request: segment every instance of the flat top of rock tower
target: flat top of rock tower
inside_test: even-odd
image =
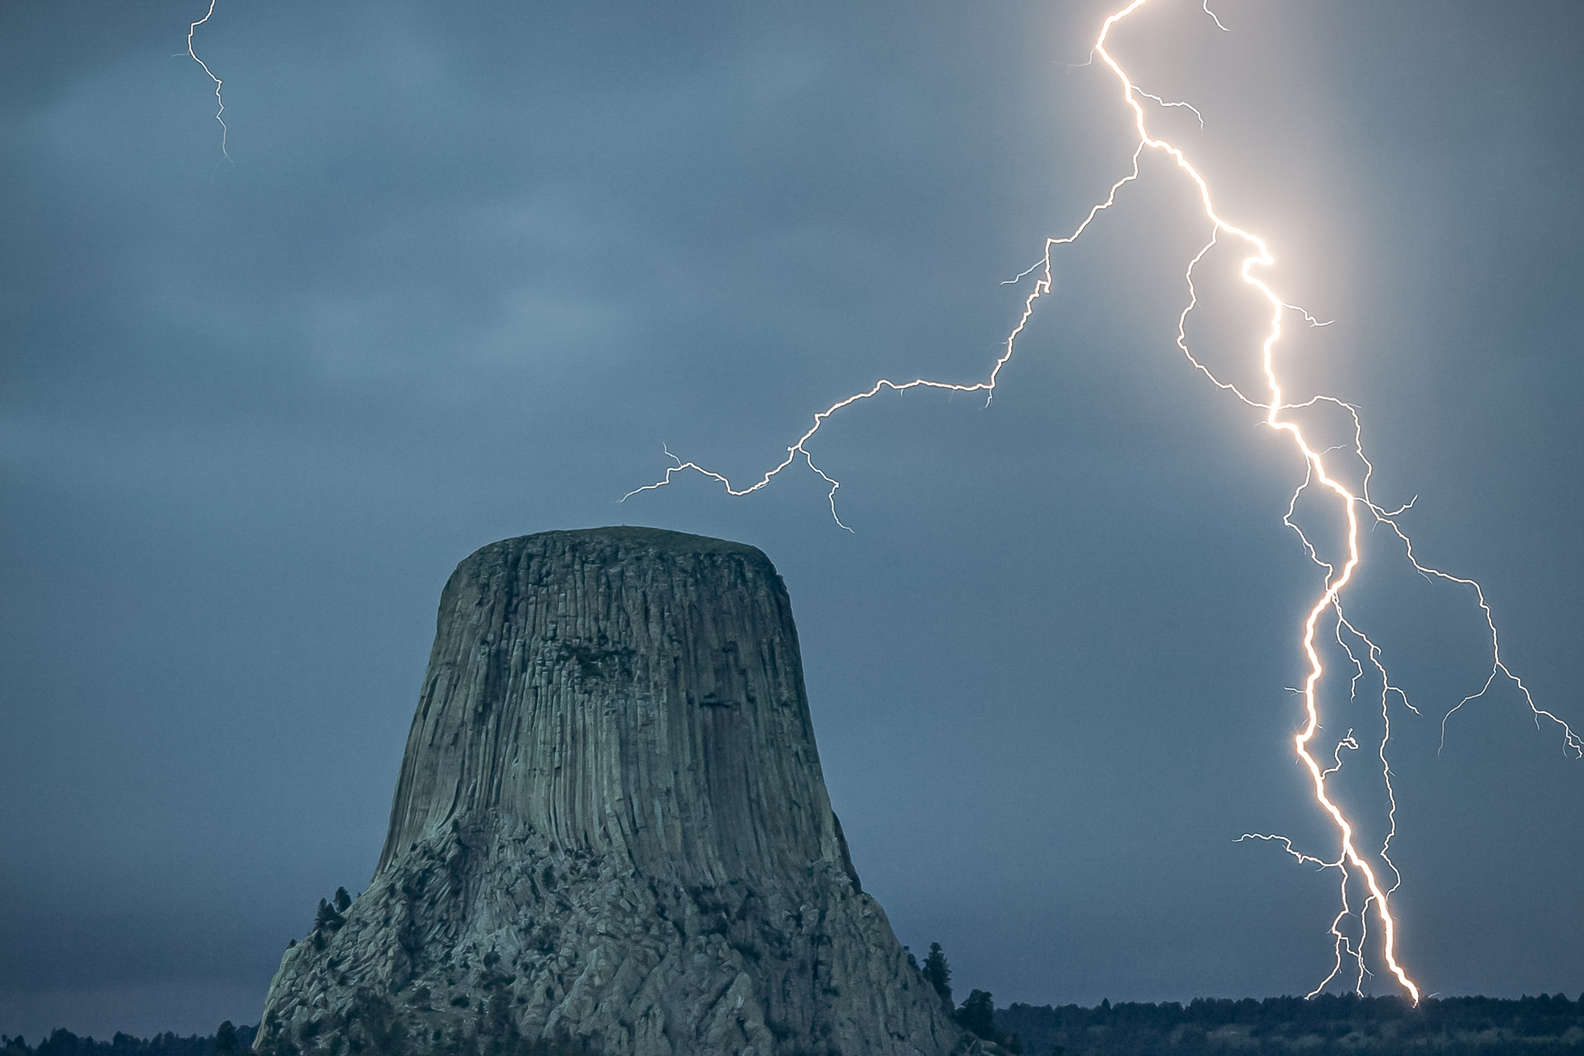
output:
[[[679,554],[693,554],[734,553],[768,562],[768,558],[759,549],[748,544],[669,530],[637,526],[608,526],[583,529],[549,531],[500,540],[486,545],[470,556],[469,560],[494,552],[506,553],[541,549],[550,544],[602,544],[613,545],[620,549],[634,549]]]

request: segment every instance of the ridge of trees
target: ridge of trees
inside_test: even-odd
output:
[[[1406,1051],[1431,1056],[1557,1056],[1584,1053],[1584,993],[1574,1002],[1561,993],[1509,999],[1478,997],[1425,998],[1417,1007],[1397,997],[1359,997],[1355,995],[1229,999],[1198,998],[1188,1002],[1103,1002],[1098,1006],[1038,1006],[1016,1003],[995,1013],[1001,1026],[1019,1032],[1030,1056],[1134,1056],[1141,1053],[1183,1056],[1236,1053],[1240,1056],[1280,1056],[1346,1053],[1350,1056],[1398,1056]]]
[[[228,1020],[221,1024],[213,1036],[193,1035],[179,1036],[169,1031],[144,1039],[117,1031],[109,1041],[97,1041],[91,1036],[81,1037],[65,1029],[57,1029],[32,1047],[21,1036],[11,1037],[0,1034],[0,1056],[237,1056],[250,1050],[257,1028],[250,1026],[236,1027]]]
[[[918,970],[942,998],[959,1026],[1008,1050],[1033,1056],[1330,1056],[1395,1056],[1407,1052],[1429,1056],[1577,1056],[1584,1051],[1584,993],[1575,1001],[1560,993],[1509,999],[1478,997],[1427,998],[1416,1007],[1398,998],[1323,995],[1310,999],[1294,997],[1228,999],[1198,998],[1188,1002],[1101,1002],[1098,1006],[1013,1004],[997,1010],[988,991],[974,989],[959,1007],[950,1006],[950,967],[938,944],[932,944],[930,957]],[[161,1034],[145,1039],[118,1032],[107,1042],[58,1029],[35,1045],[0,1033],[0,1056],[241,1056],[250,1050],[257,1028],[226,1022],[212,1036]],[[586,1051],[565,1043],[523,1043],[509,1051],[534,1056]],[[435,1051],[476,1051],[441,1047]]]

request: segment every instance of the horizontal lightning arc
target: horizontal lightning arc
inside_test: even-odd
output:
[[[1340,909],[1331,924],[1335,958],[1331,971],[1309,996],[1322,992],[1341,973],[1344,954],[1356,960],[1358,992],[1369,972],[1364,959],[1372,909],[1380,931],[1381,956],[1392,976],[1416,1004],[1422,992],[1397,958],[1398,936],[1390,902],[1402,879],[1389,854],[1396,831],[1397,804],[1387,750],[1391,735],[1390,702],[1395,693],[1408,710],[1418,713],[1403,690],[1391,681],[1379,646],[1344,614],[1343,597],[1361,565],[1359,537],[1363,517],[1394,532],[1409,563],[1421,577],[1471,590],[1488,627],[1492,664],[1484,684],[1447,712],[1442,721],[1443,745],[1450,716],[1488,692],[1500,677],[1517,687],[1538,726],[1543,718],[1560,728],[1566,753],[1584,758],[1584,741],[1565,721],[1536,703],[1527,684],[1506,665],[1491,608],[1480,584],[1422,562],[1398,518],[1413,507],[1415,499],[1391,510],[1374,501],[1370,489],[1375,467],[1365,454],[1362,423],[1356,405],[1325,393],[1288,403],[1277,368],[1276,352],[1287,313],[1297,314],[1311,327],[1330,325],[1278,294],[1262,276],[1275,261],[1264,238],[1218,214],[1208,182],[1175,144],[1151,134],[1141,98],[1165,107],[1185,107],[1204,123],[1199,111],[1186,103],[1174,103],[1140,89],[1106,47],[1113,29],[1149,2],[1134,0],[1106,18],[1083,67],[1101,62],[1119,82],[1123,104],[1131,111],[1138,138],[1129,169],[1068,235],[1046,238],[1042,258],[1002,284],[1011,286],[1037,275],[1018,319],[984,380],[965,384],[917,377],[903,382],[885,378],[820,410],[778,463],[744,486],[735,485],[726,475],[666,451],[673,463],[659,480],[629,491],[622,500],[669,485],[680,475],[695,472],[717,483],[732,497],[756,493],[800,458],[829,486],[828,500],[835,523],[851,532],[836,514],[835,495],[841,484],[814,463],[807,446],[832,415],[884,393],[923,389],[985,394],[988,405],[1039,300],[1053,289],[1052,251],[1077,241],[1101,213],[1113,207],[1121,189],[1138,179],[1144,150],[1164,154],[1195,188],[1210,234],[1184,270],[1189,301],[1179,317],[1175,344],[1193,368],[1221,390],[1262,413],[1264,426],[1290,440],[1305,466],[1304,480],[1293,493],[1282,521],[1297,534],[1309,558],[1322,572],[1323,589],[1305,612],[1299,644],[1309,669],[1302,686],[1303,722],[1290,743],[1309,776],[1313,800],[1336,830],[1340,849],[1333,860],[1299,851],[1287,836],[1247,832],[1239,839],[1279,843],[1297,862],[1340,871]],[[1348,690],[1354,699],[1366,665],[1355,648],[1361,647],[1381,687],[1382,735],[1377,753],[1387,797],[1387,832],[1375,856],[1391,874],[1388,887],[1355,842],[1356,827],[1327,792],[1327,780],[1343,768],[1342,752],[1360,749],[1353,730],[1332,749],[1330,766],[1323,767],[1311,749],[1320,728],[1319,692],[1326,672],[1316,639],[1328,613],[1336,641],[1356,669]],[[1267,396],[1251,393],[1221,378],[1192,353],[1186,335],[1187,321],[1199,303],[1194,270],[1225,240],[1246,246],[1237,274],[1266,304],[1270,313],[1259,357]],[[1339,563],[1325,560],[1295,520],[1298,498],[1312,486],[1331,495],[1345,516],[1344,556]],[[1351,443],[1319,449],[1289,412],[1320,406],[1333,407],[1349,415],[1354,430]],[[1364,470],[1356,493],[1331,471],[1326,458],[1340,450]],[[1365,887],[1356,940],[1341,929],[1354,914],[1348,888],[1356,877]],[[1203,10],[1221,31],[1228,29],[1204,1]]]
[[[667,486],[681,473],[696,472],[721,484],[728,494],[739,497],[753,493],[769,485],[772,480],[801,456],[807,459],[806,445],[830,417],[847,407],[872,398],[884,391],[901,392],[919,388],[968,393],[984,392],[988,403],[993,396],[1001,372],[1013,355],[1017,339],[1022,334],[1033,314],[1035,303],[1053,287],[1050,254],[1056,247],[1076,242],[1099,214],[1112,206],[1120,189],[1139,177],[1139,159],[1144,147],[1142,143],[1133,153],[1131,171],[1113,184],[1106,198],[1092,207],[1083,221],[1067,236],[1047,238],[1043,274],[1025,300],[1020,320],[1004,341],[1002,350],[985,380],[971,383],[953,383],[919,377],[901,382],[885,378],[879,379],[867,390],[847,396],[814,415],[812,424],[786,451],[785,458],[762,475],[760,479],[745,487],[735,487],[725,475],[690,461],[684,461],[667,451],[676,464],[668,468],[661,479],[628,492],[621,498],[623,502],[637,494]],[[816,470],[832,487],[831,496],[840,484]]]

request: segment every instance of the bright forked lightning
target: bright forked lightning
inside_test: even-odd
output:
[[[217,0],[211,0],[208,9],[200,19],[190,24],[187,40],[187,53],[212,81],[217,107],[215,118],[222,130],[221,147],[222,154],[228,163],[232,160],[228,152],[228,138],[229,130],[224,117],[225,107],[222,95],[223,82],[197,54],[194,48],[194,37],[199,27],[207,23],[214,13]]]
[[[1362,992],[1370,950],[1415,1004],[1422,993],[1399,959],[1398,925],[1390,904],[1402,878],[1391,858],[1397,808],[1389,750],[1393,701],[1418,714],[1405,693],[1390,677],[1379,645],[1346,614],[1344,595],[1357,578],[1361,562],[1360,538],[1362,526],[1384,527],[1395,536],[1409,565],[1423,578],[1470,591],[1488,629],[1491,664],[1484,683],[1447,712],[1442,721],[1443,745],[1450,716],[1503,680],[1518,689],[1538,727],[1544,719],[1559,729],[1566,753],[1584,758],[1584,741],[1565,721],[1536,703],[1527,684],[1506,665],[1494,617],[1481,584],[1424,563],[1399,520],[1414,501],[1389,510],[1371,496],[1374,465],[1366,455],[1360,416],[1355,405],[1325,393],[1292,400],[1284,388],[1276,352],[1289,313],[1312,326],[1328,325],[1277,292],[1266,277],[1275,261],[1264,238],[1219,213],[1209,183],[1178,145],[1152,134],[1141,98],[1162,107],[1183,107],[1204,123],[1198,109],[1142,91],[1107,48],[1112,30],[1150,1],[1134,0],[1105,18],[1084,67],[1100,62],[1115,78],[1137,136],[1130,167],[1067,235],[1046,238],[1041,258],[1004,284],[1036,276],[1018,317],[985,379],[974,382],[883,378],[815,413],[809,426],[787,449],[784,457],[755,480],[739,487],[723,474],[667,452],[674,462],[659,480],[629,492],[624,499],[671,484],[679,474],[697,473],[717,483],[731,496],[756,493],[800,458],[827,484],[832,515],[843,529],[834,504],[839,482],[814,465],[807,446],[832,415],[883,393],[925,389],[984,394],[988,403],[1040,299],[1052,290],[1053,250],[1078,240],[1129,184],[1139,179],[1143,152],[1161,154],[1194,187],[1209,233],[1183,270],[1188,299],[1178,319],[1176,345],[1191,367],[1221,390],[1262,414],[1263,425],[1289,442],[1306,467],[1282,517],[1320,573],[1321,588],[1303,614],[1297,643],[1308,668],[1301,688],[1302,724],[1290,743],[1308,775],[1314,802],[1337,834],[1336,852],[1324,858],[1298,849],[1286,835],[1246,832],[1240,839],[1275,843],[1299,863],[1339,873],[1340,904],[1330,926],[1333,967],[1309,996],[1323,992],[1351,961],[1354,989]],[[1374,754],[1386,796],[1385,834],[1378,847],[1363,848],[1357,826],[1330,793],[1328,782],[1344,768],[1344,752],[1359,753],[1362,744],[1353,729],[1327,751],[1315,742],[1321,730],[1321,689],[1327,673],[1321,654],[1322,627],[1353,666],[1348,695],[1354,701],[1366,676],[1379,687],[1380,737]],[[1194,354],[1186,337],[1188,319],[1199,303],[1195,271],[1224,244],[1240,247],[1239,278],[1265,305],[1269,316],[1258,356],[1265,392],[1251,393],[1221,378]],[[1297,521],[1298,502],[1312,489],[1344,515],[1345,527],[1335,545],[1341,559],[1326,560]],[[1312,442],[1292,412],[1326,407],[1346,414],[1352,426],[1351,442],[1323,448]],[[1221,31],[1227,29],[1205,1],[1203,9]],[[1344,481],[1357,474],[1357,489]]]

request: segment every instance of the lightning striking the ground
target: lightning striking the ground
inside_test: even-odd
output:
[[[1184,267],[1187,302],[1179,317],[1175,343],[1192,370],[1261,415],[1264,426],[1289,443],[1306,468],[1282,518],[1320,574],[1320,589],[1303,613],[1296,642],[1307,669],[1302,685],[1292,690],[1301,700],[1303,719],[1290,744],[1308,777],[1314,803],[1336,834],[1335,852],[1323,857],[1301,850],[1286,835],[1246,832],[1239,840],[1272,842],[1303,865],[1337,872],[1340,900],[1329,930],[1332,966],[1310,995],[1320,994],[1343,976],[1362,994],[1372,957],[1416,1004],[1422,991],[1401,961],[1398,923],[1391,904],[1403,878],[1390,857],[1398,810],[1389,753],[1393,705],[1420,714],[1389,674],[1381,647],[1347,615],[1344,597],[1360,576],[1362,531],[1367,527],[1389,531],[1412,569],[1424,579],[1469,592],[1480,612],[1488,635],[1490,666],[1482,684],[1442,717],[1442,744],[1452,715],[1504,682],[1518,691],[1538,728],[1549,722],[1560,734],[1565,753],[1584,758],[1584,739],[1562,719],[1537,703],[1527,684],[1507,666],[1492,609],[1481,584],[1424,562],[1400,520],[1414,502],[1387,509],[1371,495],[1374,465],[1366,455],[1361,417],[1355,404],[1325,393],[1293,399],[1282,379],[1277,351],[1289,316],[1314,327],[1327,325],[1277,291],[1269,278],[1275,258],[1263,237],[1221,214],[1208,181],[1180,146],[1153,133],[1144,103],[1189,110],[1203,127],[1203,117],[1196,108],[1142,90],[1107,47],[1114,29],[1150,2],[1134,0],[1107,16],[1083,66],[1102,65],[1115,79],[1138,140],[1127,169],[1069,233],[1045,238],[1043,256],[1004,284],[1016,285],[1034,276],[1020,315],[983,380],[964,383],[923,378],[879,380],[815,413],[810,424],[773,466],[742,486],[724,474],[666,451],[673,463],[660,479],[629,492],[622,500],[669,485],[681,475],[700,474],[736,497],[758,492],[800,459],[827,484],[832,518],[844,529],[835,501],[840,482],[815,465],[808,446],[831,416],[885,393],[922,389],[984,394],[988,405],[1039,301],[1053,290],[1053,253],[1078,240],[1140,174],[1145,152],[1163,157],[1193,188],[1207,229],[1206,240]],[[1223,246],[1239,248],[1238,278],[1264,304],[1268,317],[1258,361],[1265,391],[1252,393],[1220,377],[1193,352],[1187,336],[1188,320],[1199,304],[1195,271]],[[1332,639],[1353,669],[1347,696],[1356,703],[1362,681],[1379,686],[1380,737],[1373,754],[1387,802],[1380,843],[1365,846],[1359,825],[1341,807],[1329,784],[1363,748],[1354,728],[1329,747],[1320,744],[1323,687],[1327,688],[1322,638]],[[1311,497],[1332,502],[1345,523],[1339,540],[1318,548],[1298,523],[1298,503]],[[1304,431],[1297,413],[1312,409],[1344,414],[1352,429],[1350,442],[1322,448]],[[1203,10],[1221,31],[1228,30],[1205,1]],[[1344,555],[1328,560],[1322,552]]]
[[[214,14],[217,0],[211,0],[208,9],[202,18],[190,24],[187,40],[187,54],[203,71],[213,83],[217,109],[214,115],[222,130],[221,151],[226,162],[232,161],[228,151],[229,128],[224,118],[225,106],[222,94],[223,82],[197,54],[194,48],[194,38],[199,27],[207,23]]]

